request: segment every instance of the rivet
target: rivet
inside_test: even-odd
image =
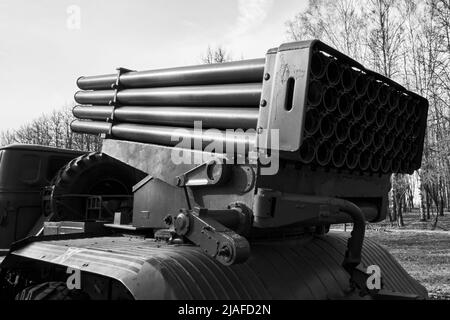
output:
[[[264,77],[264,81],[265,79],[266,81],[270,79],[270,74],[269,73],[265,73]]]
[[[267,101],[263,99],[260,104],[262,107],[268,106],[267,105]]]

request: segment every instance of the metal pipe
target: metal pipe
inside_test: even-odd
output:
[[[384,109],[379,109],[376,114],[376,123],[379,128],[383,127],[385,124],[387,120],[387,111],[383,108]]]
[[[377,97],[379,93],[380,85],[375,79],[371,79],[367,90],[367,95],[370,101],[374,101]]]
[[[323,77],[326,71],[326,64],[325,57],[319,52],[315,52],[312,57],[311,66],[311,72],[313,76],[317,79]]]
[[[316,159],[317,163],[321,166],[326,166],[330,163],[332,156],[332,146],[326,141],[325,141],[319,145],[316,150]]]
[[[245,153],[256,146],[256,132],[247,132],[241,134],[237,132],[233,133],[221,131],[216,129],[202,130],[187,128],[148,125],[134,124],[115,124],[93,121],[84,121],[76,120],[71,123],[71,128],[73,132],[95,134],[109,134],[114,138],[124,140],[147,143],[169,146],[175,146],[188,149],[199,149],[210,148],[216,146],[225,152],[230,145],[233,145],[235,152],[245,151]],[[219,149],[215,151],[220,153]]]
[[[340,76],[339,69],[339,65],[332,59],[331,58],[327,66],[326,73],[327,79],[330,85],[335,85],[339,82]]]
[[[401,167],[401,163],[398,159],[394,159],[392,162],[392,172],[395,173],[399,172],[399,171]]]
[[[356,80],[355,87],[356,92],[358,96],[362,96],[366,94],[368,89],[369,81],[367,76],[361,73],[360,73],[357,78]]]
[[[171,106],[175,105],[184,106],[247,106],[259,107],[262,85],[254,83],[250,84],[245,84],[218,85],[200,86],[178,87],[150,88],[140,89],[125,89],[117,93],[117,102],[122,105],[126,105],[147,106],[151,105],[160,106]],[[78,91],[75,95],[76,102],[80,104],[105,105],[109,105],[114,97],[114,90],[99,90],[97,91]]]
[[[390,173],[391,171],[392,164],[392,160],[388,158],[384,157],[382,161],[381,169],[383,173]]]
[[[415,120],[417,121],[421,119],[422,110],[420,104],[418,102],[414,102],[412,99],[411,105],[408,109],[408,111],[413,113],[414,115]]]
[[[314,80],[309,84],[308,93],[308,104],[311,106],[315,106],[319,105],[322,99],[322,86],[320,82],[316,80]]]
[[[374,128],[366,128],[362,134],[362,143],[365,147],[369,147],[372,143],[374,139],[375,132]]]
[[[371,163],[372,157],[371,153],[367,150],[364,150],[361,154],[359,158],[359,168],[363,171],[367,171],[365,170],[369,169]]]
[[[352,98],[349,94],[344,94],[339,97],[338,108],[339,113],[344,117],[350,114],[352,110],[353,103]]]
[[[332,160],[333,164],[335,167],[340,168],[344,166],[346,160],[347,152],[347,146],[344,144],[338,144],[333,150],[332,156]]]
[[[387,103],[389,98],[389,88],[387,85],[383,84],[380,88],[379,91],[378,100],[379,104],[383,105]]]
[[[382,158],[380,154],[378,153],[376,153],[372,158],[371,165],[370,163],[370,168],[373,172],[377,172],[380,171],[382,163]]]
[[[328,115],[320,119],[320,133],[322,137],[326,139],[331,137],[333,135],[335,128],[336,124],[334,120],[332,115]]]
[[[191,66],[125,73],[120,76],[120,84],[125,88],[142,88],[168,86],[180,86],[210,84],[249,83],[250,82],[262,82],[265,63],[265,58],[232,62]],[[111,89],[111,86],[116,83],[117,74],[109,74],[105,75],[80,77],[77,81],[78,87],[83,90],[98,90]]]
[[[356,80],[356,79],[353,74],[353,70],[349,67],[344,67],[341,74],[340,79],[341,77],[341,84],[344,90],[347,91],[347,92],[352,90],[355,84]]]
[[[369,104],[365,110],[364,117],[365,123],[368,127],[369,126],[374,123],[376,119],[377,111],[374,104]]]
[[[406,125],[406,115],[403,113],[402,115],[398,117],[396,122],[395,129],[397,133],[397,134],[401,134],[404,129]]]
[[[373,141],[374,147],[376,150],[380,149],[383,145],[384,139],[383,128],[381,128],[375,133]]]
[[[394,146],[395,140],[394,140],[392,131],[385,136],[384,142],[385,150],[387,153],[391,151],[392,147]]]
[[[408,101],[409,102],[407,98],[403,98],[404,97],[400,98],[400,99],[397,111],[400,115],[402,113],[407,109],[408,105]]]
[[[352,106],[352,116],[355,121],[359,121],[364,116],[365,110],[367,105],[366,102],[361,99],[355,100]]]
[[[312,135],[316,133],[319,129],[320,125],[320,115],[317,109],[311,109],[307,111],[304,126],[305,130],[307,134]]]
[[[390,130],[394,128],[396,123],[396,113],[392,111],[388,114],[386,124],[386,128],[389,130]]]
[[[243,129],[256,128],[258,117],[258,109],[254,108],[246,108],[238,107],[234,108],[192,107],[149,107],[127,106],[115,108],[108,106],[77,106],[73,108],[73,115],[80,119],[100,120],[104,121],[111,117],[114,109],[113,120],[120,122],[150,124],[167,125],[185,127],[193,127],[195,121],[200,121],[203,128],[233,129],[238,128]]]
[[[357,166],[359,161],[359,157],[358,148],[354,147],[348,151],[346,159],[346,165],[350,170],[354,170]]]
[[[323,104],[325,108],[328,112],[332,112],[336,109],[338,102],[338,93],[336,89],[332,87],[328,87],[326,90],[324,95],[323,96]]]
[[[356,145],[361,140],[363,131],[361,128],[361,125],[358,123],[356,123],[349,127],[348,132],[349,141],[354,145]]]
[[[310,163],[314,160],[315,156],[315,143],[313,139],[314,138],[308,138],[303,141],[300,150],[299,157],[302,162],[306,164]]]
[[[389,111],[395,110],[398,106],[400,98],[398,91],[392,90],[389,97]]]
[[[337,123],[335,130],[335,135],[338,141],[340,142],[344,142],[347,138],[348,137],[349,123],[350,123],[348,119],[346,118],[342,119]]]

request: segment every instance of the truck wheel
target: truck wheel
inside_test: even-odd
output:
[[[80,290],[69,290],[64,282],[46,282],[41,284],[31,286],[24,289],[16,295],[15,300],[89,300],[89,296],[85,293]]]
[[[53,189],[47,211],[47,213],[52,215],[51,220],[55,221],[68,220],[79,220],[85,218],[86,206],[86,195],[132,195],[132,186],[144,177],[144,173],[103,153],[94,152],[86,154],[72,160],[62,168],[52,180]],[[120,200],[111,200],[112,205],[117,206],[111,210],[120,210]]]

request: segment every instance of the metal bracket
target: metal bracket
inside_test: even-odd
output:
[[[228,173],[230,168],[225,164],[223,160],[216,158],[204,163],[192,169],[181,175],[176,177],[176,185],[179,187],[190,187],[212,185],[217,185],[225,181],[228,176]]]
[[[196,208],[193,210],[180,210],[180,213],[167,216],[165,219],[166,224],[170,227],[173,232],[188,239],[203,249],[204,252],[224,265],[231,265],[243,262],[247,260],[250,254],[250,246],[248,242],[245,238],[229,228],[230,227],[237,229],[242,226],[244,220],[251,226],[251,212],[246,210],[241,210],[239,206],[236,206],[231,209],[225,210],[210,210],[202,208]]]
[[[114,84],[111,85],[111,87],[114,91],[113,98],[108,104],[113,107],[112,108],[111,114],[109,118],[107,118],[107,122],[113,123],[114,121],[114,115],[116,108],[120,107],[120,103],[119,103],[117,98],[119,91],[123,89],[123,87],[120,81],[121,74],[122,75],[131,72],[135,72],[135,70],[127,69],[128,68],[118,67],[120,68],[116,68],[117,72],[117,76]],[[112,132],[108,132],[107,136],[111,136]],[[112,126],[111,125],[110,130],[111,131],[112,130]]]

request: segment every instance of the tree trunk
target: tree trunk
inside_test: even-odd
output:
[[[432,203],[431,202],[431,197],[429,192],[427,189],[426,194],[426,216],[427,220],[431,219],[431,217],[430,212]]]
[[[403,201],[399,200],[401,201],[398,201],[399,206],[398,204],[397,217],[397,226],[400,227],[404,227],[403,214]]]
[[[418,194],[420,203],[419,207],[420,219],[422,222],[426,221],[426,209],[424,189],[422,183],[422,171],[420,168],[418,171]]]

